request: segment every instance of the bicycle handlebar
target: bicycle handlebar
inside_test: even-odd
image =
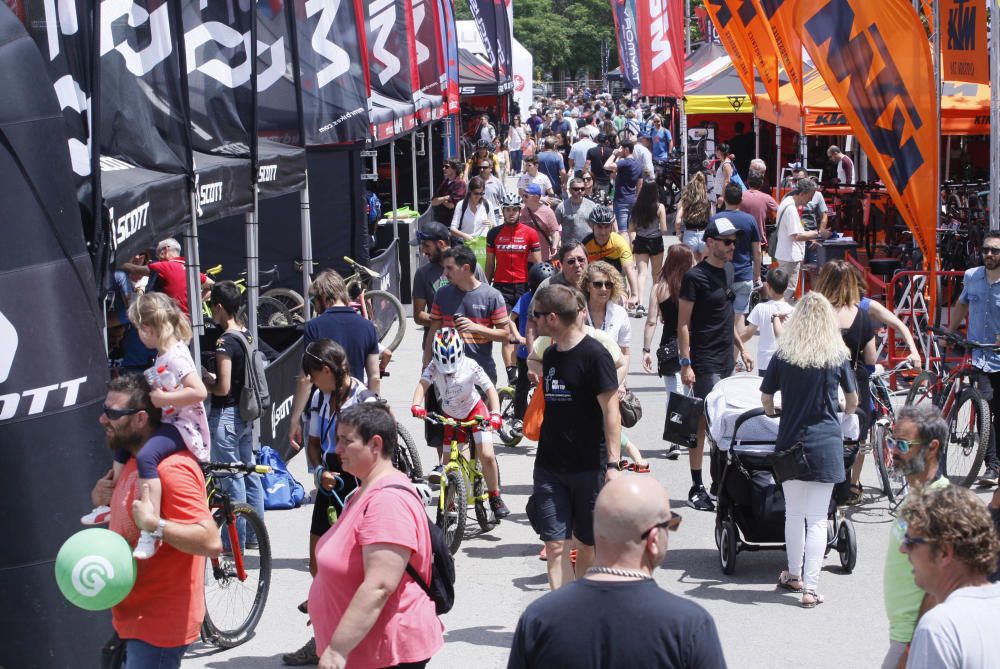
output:
[[[344,260],[356,271],[366,275],[371,278],[376,278],[380,277],[380,274],[359,263],[348,256],[344,256]]]
[[[247,465],[238,462],[234,463],[230,462],[210,462],[206,463],[200,463],[204,473],[213,473],[217,472],[228,473],[267,474],[272,473],[273,469],[269,466],[265,465]]]
[[[461,421],[433,412],[429,412],[422,419],[428,422],[445,426],[464,428],[469,427],[477,427],[489,424],[489,420],[481,416],[474,416],[472,420]]]
[[[900,372],[908,370],[913,368],[912,364],[908,360],[904,360],[889,369],[883,369],[882,371],[871,374],[869,378],[876,378],[874,377],[882,378],[887,377]]]
[[[930,326],[926,331],[931,332],[940,338],[944,339],[949,345],[968,350],[979,349],[983,350],[1000,351],[1000,345],[994,344],[986,344],[973,341],[964,338],[948,329],[937,326]]]

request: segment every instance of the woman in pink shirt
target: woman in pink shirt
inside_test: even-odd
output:
[[[344,470],[360,478],[363,484],[349,500],[336,524],[320,539],[316,547],[317,574],[310,590],[308,608],[314,628],[320,669],[376,669],[392,667],[423,668],[443,644],[443,626],[437,616],[434,603],[416,581],[406,573],[406,566],[411,563],[427,584],[431,579],[433,557],[427,517],[420,497],[406,476],[393,467],[390,457],[396,445],[396,423],[387,408],[380,404],[366,402],[341,411],[336,427],[337,449]]]

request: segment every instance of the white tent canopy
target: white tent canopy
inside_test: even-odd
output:
[[[514,38],[512,42],[513,74],[514,82],[514,99],[524,115],[533,103],[533,56]],[[486,51],[474,21],[457,21],[458,47],[473,53],[485,55]]]

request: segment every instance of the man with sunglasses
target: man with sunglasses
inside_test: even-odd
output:
[[[963,290],[952,310],[948,327],[955,333],[968,315],[967,338],[983,344],[1000,344],[1000,232],[990,230],[984,237],[982,249],[983,266],[966,270],[963,283]],[[996,437],[1000,428],[1000,353],[986,349],[977,349],[972,352],[974,366],[982,371],[993,392],[988,393],[993,422],[985,458],[985,470],[979,484],[990,486],[997,484],[1000,471],[1000,459],[997,454]]]
[[[496,176],[492,159],[488,159],[479,162],[479,177],[484,181],[484,198],[490,207],[491,211],[496,212],[500,212],[500,202],[506,193],[506,189],[502,180]]]
[[[93,504],[110,506],[109,529],[121,535],[133,546],[142,530],[157,534],[164,544],[151,559],[138,562],[135,585],[127,597],[112,609],[112,622],[118,636],[125,640],[128,666],[178,668],[186,648],[198,638],[205,613],[204,596],[205,557],[216,557],[222,549],[220,534],[209,510],[205,493],[205,480],[198,461],[184,445],[181,435],[173,425],[161,424],[161,411],[150,403],[148,385],[141,374],[124,374],[110,381],[100,420],[110,450],[126,449],[132,456],[115,480],[110,472],[97,482],[91,494]],[[158,516],[149,500],[148,486],[136,491],[138,477],[135,456],[145,445],[154,445],[158,441],[168,441],[173,452],[157,466],[164,495]]]
[[[579,241],[584,239],[590,232],[589,218],[596,205],[594,201],[584,197],[585,184],[582,177],[573,177],[569,183],[570,197],[559,204],[555,211],[556,219],[562,227],[562,241]]]
[[[670,500],[662,485],[652,478],[626,474],[606,484],[596,499],[593,524],[598,557],[585,576],[535,601],[521,615],[513,638],[508,669],[535,667],[696,667],[700,669],[718,669],[726,666],[716,626],[710,614],[697,604],[659,588],[652,574],[665,561],[670,533],[679,529],[681,518],[670,510]]]
[[[790,304],[794,302],[801,266],[805,258],[806,242],[830,238],[831,232],[828,228],[820,228],[816,230],[806,230],[798,210],[809,205],[817,194],[817,184],[809,177],[796,181],[792,189],[779,205],[776,217],[775,243],[772,252],[780,267],[788,274],[789,282],[786,292],[786,299]]]
[[[950,484],[939,468],[940,446],[945,443],[949,433],[948,427],[939,409],[928,403],[901,407],[897,410],[893,436],[888,441],[895,467],[905,475],[911,492],[940,489]],[[899,551],[905,534],[897,523],[892,523],[885,561],[883,580],[885,608],[889,622],[889,648],[882,665],[883,669],[896,669],[912,638],[919,616],[936,603],[914,580],[912,568],[905,554]],[[901,508],[905,509],[907,501],[903,500]]]

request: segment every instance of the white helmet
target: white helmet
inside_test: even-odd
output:
[[[432,346],[433,358],[436,362],[439,370],[446,374],[454,374],[464,358],[464,344],[458,331],[453,328],[441,328],[436,334]]]

